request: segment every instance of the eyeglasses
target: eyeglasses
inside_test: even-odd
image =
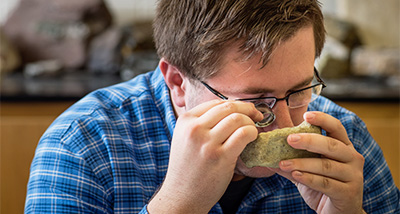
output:
[[[314,66],[314,76],[317,82],[317,83],[310,86],[290,93],[286,96],[282,98],[270,97],[251,98],[241,99],[234,99],[238,101],[250,102],[254,104],[256,108],[264,115],[264,119],[261,121],[256,123],[256,127],[265,127],[270,125],[275,121],[276,117],[272,111],[273,108],[278,101],[285,100],[289,108],[293,109],[302,107],[307,105],[318,97],[326,86],[323,80],[320,78],[319,73]],[[218,97],[224,100],[230,99],[213,88],[203,81],[200,81],[208,90]]]

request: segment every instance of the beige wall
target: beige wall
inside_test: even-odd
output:
[[[400,47],[400,0],[344,0],[343,9],[341,15],[343,18],[357,25],[361,36],[366,45],[377,47]]]
[[[400,0],[320,0],[323,5],[323,11],[327,14],[334,14],[357,25],[361,34],[362,40],[368,45],[375,47],[400,47]],[[154,11],[157,0],[105,0],[114,16],[116,24],[121,25],[133,21],[154,18]],[[0,3],[0,24],[4,22],[7,16],[20,0],[2,0]]]
[[[323,4],[323,9],[326,14],[333,14],[356,25],[359,31],[361,38],[365,45],[373,47],[393,47],[400,48],[400,0],[320,0]]]

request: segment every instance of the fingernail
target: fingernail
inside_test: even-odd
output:
[[[291,166],[293,162],[288,160],[283,161],[279,162],[281,163],[281,166],[288,167],[286,166]]]
[[[304,174],[302,172],[298,171],[294,171],[293,174],[295,176],[301,176]]]
[[[301,138],[299,135],[293,134],[289,136],[289,141],[292,142],[299,142]]]
[[[315,113],[310,112],[306,112],[304,115],[304,119],[310,121],[314,119],[315,117]]]

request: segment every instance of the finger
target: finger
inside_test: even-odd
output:
[[[246,115],[253,121],[258,121],[262,119],[262,114],[255,108],[253,104],[239,101],[226,101],[214,106],[208,111],[201,115],[199,119],[201,124],[202,123],[207,124],[210,128],[214,127],[217,124],[224,118],[234,113],[240,113]]]
[[[289,172],[296,171],[306,172],[317,175],[323,176],[344,182],[348,182],[352,181],[354,173],[352,169],[349,165],[339,162],[326,158],[303,158],[301,159],[296,159],[281,161],[280,164],[280,169],[285,172]]]
[[[272,171],[282,176],[283,177],[284,177],[293,182],[296,180],[292,177],[292,172],[290,171],[283,171],[282,169],[278,168],[268,168]]]
[[[350,147],[333,138],[325,136],[318,134],[306,133],[308,134],[294,134],[290,135],[287,139],[288,144],[294,148],[304,150],[315,153],[324,155],[326,157],[342,162],[349,162],[353,160],[353,147]]]
[[[339,181],[338,180],[310,173],[298,171],[293,171],[292,174],[292,178],[293,176],[295,182],[298,182],[314,190],[325,194],[331,198],[336,199],[340,198],[350,189],[348,183]]]
[[[224,102],[227,102],[224,100],[220,100],[216,99],[214,100],[208,101],[200,104],[195,107],[189,111],[187,112],[194,116],[199,117],[205,113],[206,112],[210,110],[211,108]]]
[[[362,204],[363,180],[362,176],[358,176],[358,180],[354,180],[353,182],[342,182],[334,179],[308,173],[297,171],[292,172],[292,176],[298,184],[298,189],[302,192],[306,191],[307,187],[313,189],[316,193],[320,192],[326,195],[332,203],[332,205],[341,207],[341,211],[346,210],[350,213],[361,213],[359,209],[361,208]],[[358,204],[356,206],[353,204]]]
[[[346,129],[344,127],[340,121],[332,116],[321,112],[313,111],[315,112],[306,112],[304,115],[304,119],[309,123],[314,125],[319,126],[327,132],[327,135],[337,139],[348,145],[352,144],[347,135]]]
[[[243,126],[251,125],[255,126],[254,122],[247,116],[243,114],[237,113],[233,113],[224,118],[210,130],[210,134],[218,141],[224,141],[237,129]]]
[[[233,157],[239,157],[239,156],[249,142],[253,141],[257,138],[258,132],[257,128],[253,125],[251,125],[243,126],[235,130],[228,138],[223,145],[223,149],[228,153],[233,155]]]

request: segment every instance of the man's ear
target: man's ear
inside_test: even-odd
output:
[[[174,104],[178,106],[179,107],[184,107],[185,105],[185,78],[183,74],[181,73],[177,67],[171,64],[163,58],[162,58],[159,63],[159,67],[164,77],[164,79],[167,85],[170,90],[171,98]]]

